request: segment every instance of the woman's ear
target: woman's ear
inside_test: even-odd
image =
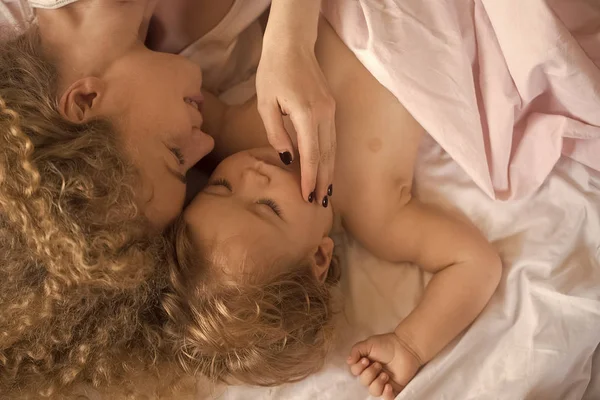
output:
[[[59,110],[62,116],[68,120],[75,123],[83,123],[98,115],[99,101],[103,94],[104,90],[104,85],[103,81],[95,77],[86,77],[77,81],[66,89],[59,102]]]
[[[315,276],[319,281],[319,282],[324,283],[327,277],[327,276],[331,262],[333,256],[334,244],[333,240],[329,237],[325,235],[322,240],[315,252],[313,256],[312,262],[312,266],[313,272]]]

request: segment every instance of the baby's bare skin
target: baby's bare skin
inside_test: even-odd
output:
[[[389,91],[374,78],[343,43],[327,22],[321,21],[315,52],[336,101],[337,149],[332,203],[346,230],[375,256],[393,262],[411,262],[434,274],[421,302],[410,315],[401,322],[393,333],[372,337],[354,347],[348,361],[352,370],[370,390],[372,395],[390,398],[404,387],[416,373],[421,365],[429,361],[474,320],[487,303],[499,282],[501,265],[498,255],[476,228],[422,203],[411,195],[415,161],[423,129]],[[254,100],[240,107],[227,107],[208,94],[206,130],[215,134],[217,156],[221,158],[245,149],[269,146]],[[293,131],[292,124],[287,124],[287,129]]]

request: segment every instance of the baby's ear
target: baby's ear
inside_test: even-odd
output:
[[[329,237],[325,236],[317,248],[313,256],[312,260],[312,266],[313,272],[315,276],[319,281],[319,282],[324,283],[327,277],[327,275],[331,262],[333,256],[334,244],[333,240]]]
[[[99,78],[93,77],[87,77],[78,80],[66,89],[59,102],[59,110],[62,116],[73,123],[81,123],[85,122],[99,114],[98,110],[100,101],[104,91],[104,84]]]

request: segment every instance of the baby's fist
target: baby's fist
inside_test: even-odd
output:
[[[369,393],[373,396],[382,397],[386,400],[392,400],[408,383],[414,377],[421,366],[418,356],[394,333],[376,335],[355,344],[347,361],[350,366],[352,374],[358,377],[363,385],[369,387]]]

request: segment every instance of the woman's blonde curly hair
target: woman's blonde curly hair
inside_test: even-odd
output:
[[[59,396],[63,390],[79,382],[89,382],[97,386],[117,382],[135,362],[152,366],[160,356],[160,296],[168,281],[165,263],[168,246],[160,237],[150,235],[147,223],[137,209],[134,192],[137,173],[120,149],[115,129],[108,121],[98,120],[77,124],[63,118],[57,108],[58,73],[43,51],[38,30],[32,27],[27,33],[0,44],[0,398]]]
[[[262,386],[273,386],[300,380],[319,370],[323,365],[332,342],[337,298],[335,288],[341,277],[337,257],[332,260],[325,283],[319,282],[313,273],[310,263],[300,260],[283,268],[268,268],[285,271],[274,276],[232,280],[219,272],[219,267],[208,262],[206,256],[210,251],[194,248],[186,223],[180,218],[172,229],[176,260],[172,264],[172,290],[163,297],[162,304],[168,316],[165,330],[172,347],[172,353],[186,372],[205,376],[214,382],[239,383]]]

